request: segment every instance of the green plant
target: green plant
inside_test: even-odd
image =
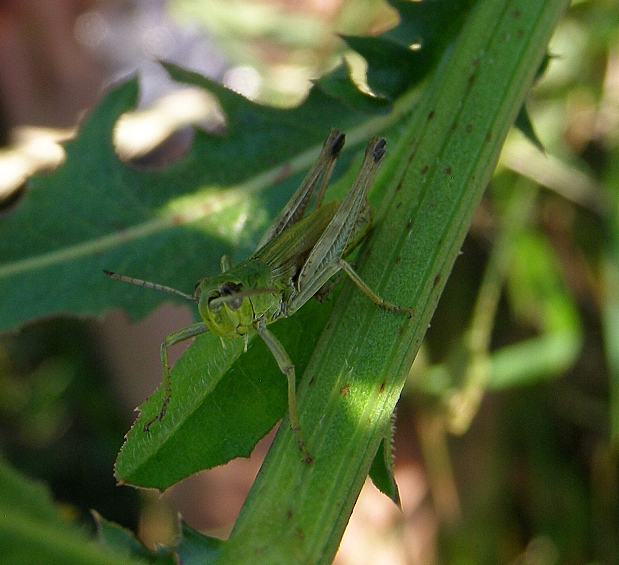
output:
[[[273,328],[298,368],[300,422],[316,460],[309,466],[301,461],[289,426],[282,426],[228,542],[208,544],[208,563],[330,563],[359,491],[379,449],[389,449],[388,434],[392,412],[505,139],[544,58],[548,39],[567,2],[560,0],[526,4],[515,0],[480,0],[474,3],[393,3],[403,16],[400,25],[377,38],[345,38],[369,62],[368,83],[377,97],[358,92],[341,66],[319,81],[301,107],[286,110],[261,107],[192,72],[165,65],[173,79],[205,88],[216,96],[226,118],[226,134],[219,136],[197,131],[188,156],[160,171],[139,171],[120,162],[111,141],[112,128],[120,115],[133,107],[138,90],[134,80],[119,85],[109,93],[84,124],[77,138],[66,145],[67,161],[51,175],[35,177],[19,208],[0,223],[0,283],[4,298],[2,327],[6,329],[47,314],[98,315],[120,305],[136,319],[166,298],[111,283],[100,272],[109,268],[183,289],[212,270],[223,252],[239,256],[251,248],[263,227],[258,220],[280,207],[298,176],[276,184],[285,172],[300,173],[312,160],[315,148],[332,126],[345,130],[351,147],[365,145],[370,136],[379,132],[388,139],[388,156],[371,197],[377,208],[375,232],[356,258],[359,271],[369,285],[398,304],[412,304],[415,314],[409,323],[366,306],[347,283],[330,306],[311,304]],[[116,465],[120,480],[139,486],[164,489],[194,472],[249,453],[256,441],[285,413],[285,382],[265,347],[256,341],[239,357],[242,347],[222,350],[217,337],[206,335],[194,341],[172,372],[174,394],[196,399],[166,416],[169,422],[150,436],[132,429]],[[220,233],[233,228],[243,214],[253,219],[242,236],[246,244],[235,249]],[[209,362],[218,368],[207,387],[202,367]],[[119,548],[131,546],[129,536],[110,537]],[[345,174],[333,191],[344,191]],[[258,428],[251,417],[264,414]],[[422,50],[409,48],[421,39]],[[159,403],[156,394],[146,402]],[[103,535],[115,529],[104,525]],[[60,212],[67,222],[56,222]],[[20,240],[8,236],[22,232]]]

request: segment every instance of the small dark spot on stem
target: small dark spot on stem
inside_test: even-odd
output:
[[[427,119],[430,120],[434,117],[435,113],[435,111],[433,110],[431,110],[428,115]]]
[[[346,383],[340,390],[340,395],[345,397],[346,396],[349,394],[351,388],[349,383]]]
[[[441,275],[439,274],[435,277],[433,285],[435,287],[440,283],[441,279]]]
[[[412,227],[413,223],[413,221],[409,219],[406,226],[407,230],[409,230],[410,231]]]
[[[426,174],[427,170],[428,172],[429,166],[427,164],[421,169],[421,175]]]
[[[450,175],[452,174],[452,170],[451,167],[446,167],[445,169],[445,173],[446,175]]]
[[[380,386],[379,390],[379,394],[382,394],[384,392],[386,385],[387,384],[383,381]]]
[[[401,207],[402,203],[403,202],[398,202],[395,207],[397,209],[399,209]]]

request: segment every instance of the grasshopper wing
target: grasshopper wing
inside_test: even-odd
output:
[[[316,207],[319,207],[334,166],[345,141],[345,135],[337,129],[333,129],[324,144],[319,157],[287,204],[274,220],[262,237],[256,249],[259,250],[289,227],[299,221],[303,216],[313,194],[317,186],[320,185],[316,200]]]
[[[313,296],[341,267],[338,261],[341,257],[346,247],[360,212],[364,207],[369,189],[373,182],[385,153],[386,142],[383,138],[374,137],[367,147],[362,166],[352,186],[338,210],[312,250],[299,274],[297,285],[297,293],[293,298],[290,306],[292,310],[298,308]]]

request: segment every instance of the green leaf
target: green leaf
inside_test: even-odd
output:
[[[374,485],[394,502],[399,508],[401,505],[399,491],[395,479],[393,467],[393,438],[395,417],[394,413],[388,427],[388,432],[381,442],[378,450],[373,460],[369,471],[369,475]]]
[[[180,524],[180,533],[176,538],[173,547],[158,547],[156,551],[148,549],[133,533],[114,523],[106,520],[98,514],[94,513],[97,526],[97,532],[101,544],[118,555],[124,555],[139,559],[141,563],[148,563],[154,565],[175,565],[179,563],[186,565],[207,565],[214,562],[224,544],[222,540],[206,536],[191,527],[182,520]]]
[[[0,458],[0,562],[15,565],[56,565],[60,563],[68,565],[138,565],[144,561],[126,558],[105,551],[86,535],[82,528],[64,518],[60,507],[55,506],[48,491],[42,484],[27,480]]]
[[[538,137],[525,104],[523,104],[515,120],[514,126],[519,129],[527,139],[541,151],[545,152],[544,147]],[[545,73],[552,58],[550,55],[546,54],[539,66],[536,76],[536,82]]]
[[[397,106],[377,122],[371,122],[375,112],[384,113],[385,105],[379,100],[371,104],[368,97],[341,85],[341,71],[336,70],[322,87],[315,85],[302,105],[286,110],[261,106],[199,75],[166,63],[165,67],[174,80],[198,86],[214,94],[226,118],[226,134],[213,135],[197,130],[188,156],[156,172],[139,170],[121,162],[112,145],[112,131],[120,115],[134,108],[138,96],[136,79],[114,87],[82,125],[77,137],[65,145],[66,161],[51,174],[32,176],[26,193],[17,206],[0,220],[0,291],[3,297],[0,330],[14,328],[29,320],[57,314],[99,316],[113,307],[122,307],[136,320],[170,297],[157,293],[125,288],[101,275],[104,268],[190,291],[198,279],[215,272],[222,253],[249,254],[269,216],[273,216],[283,204],[298,178],[278,182],[308,167],[332,126],[351,133],[348,146],[367,141],[368,133],[398,122],[407,105]],[[397,81],[400,87],[411,86],[430,70],[427,64],[405,83],[401,76]],[[389,59],[390,72],[396,72],[399,60]],[[437,29],[426,28],[423,33],[436,35]]]
[[[316,81],[317,86],[329,95],[347,105],[359,110],[366,112],[385,113],[391,111],[392,105],[386,98],[376,96],[371,96],[365,93],[361,92],[351,78],[350,70],[347,64],[340,64],[330,73],[326,76]]]
[[[248,457],[256,444],[283,416],[287,407],[287,381],[260,338],[251,340],[247,353],[243,353],[243,340],[226,341],[224,349],[219,338],[212,334],[202,334],[187,350],[172,369],[172,394],[165,418],[151,425],[148,434],[143,429],[143,424],[159,412],[161,405],[161,390],[152,396],[142,407],[143,412],[129,434],[116,463],[116,477],[124,483],[164,490],[193,473],[223,464],[236,457]],[[312,350],[311,346],[326,323],[333,302],[321,304],[311,301],[296,315],[275,324],[272,328],[294,361],[298,374],[302,374]]]
[[[221,540],[202,534],[188,525],[183,521],[181,524],[181,539],[176,548],[182,565],[208,565],[214,562],[219,555],[225,543]]]
[[[540,151],[544,152],[544,148],[536,133],[525,105],[523,105],[520,110],[517,116],[514,124],[530,142],[534,144]]]
[[[446,46],[453,38],[456,31],[461,25],[463,16],[474,1],[448,1],[439,3],[433,2],[413,2],[398,0],[389,0],[390,4],[399,11],[400,19],[399,24],[377,38],[353,36],[342,36],[349,46],[363,56],[368,63],[367,82],[373,92],[392,100],[403,94],[412,85],[423,79],[433,67]]]
[[[157,551],[153,551],[149,549],[130,531],[116,524],[105,519],[97,513],[93,512],[94,517],[97,525],[97,534],[101,545],[105,547],[113,553],[154,565],[175,565],[177,562],[172,551],[167,548],[161,548]]]

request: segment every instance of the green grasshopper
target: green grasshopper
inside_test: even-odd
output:
[[[170,293],[196,303],[202,321],[176,331],[165,338],[160,347],[164,394],[160,412],[143,426],[147,432],[151,425],[164,417],[171,396],[170,369],[167,348],[210,330],[222,338],[244,338],[246,348],[250,327],[257,332],[273,355],[288,382],[288,411],[290,424],[298,445],[307,463],[312,460],[301,433],[296,401],[296,381],[294,365],[281,343],[267,326],[280,318],[292,315],[312,297],[327,286],[328,281],[339,271],[344,271],[367,297],[381,307],[391,311],[404,311],[413,314],[412,309],[386,301],[369,288],[343,257],[359,244],[371,228],[372,214],[367,195],[385,154],[386,140],[375,136],[368,145],[361,168],[344,200],[334,200],[322,205],[322,201],[334,166],[346,139],[342,132],[333,129],[325,142],[319,157],[291,199],[269,227],[250,258],[233,268],[229,257],[223,256],[221,262],[222,274],[201,279],[196,285],[194,293],[190,295],[166,286],[106,271],[107,275],[115,279]],[[303,218],[312,196],[316,192],[314,210]]]

